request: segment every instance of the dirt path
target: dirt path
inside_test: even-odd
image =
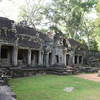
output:
[[[83,74],[75,75],[75,77],[78,77],[83,78],[88,80],[97,81],[95,82],[100,82],[100,77],[97,76],[97,73],[93,74]]]

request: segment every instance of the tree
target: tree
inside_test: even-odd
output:
[[[20,8],[19,21],[26,22],[27,22],[27,25],[31,26],[36,29],[36,26],[41,24],[41,20],[43,19],[43,15],[41,14],[42,12],[42,8],[43,8],[41,4],[42,0],[37,0],[37,2],[34,0],[25,0],[25,3],[27,3]]]
[[[98,49],[98,44],[96,40],[95,39],[91,39],[90,42],[90,46],[89,50],[92,50],[97,51]]]
[[[95,21],[95,30],[94,30],[97,36],[98,34],[100,37],[100,1],[99,1],[96,6],[97,16],[98,16]]]
[[[96,9],[97,17],[95,21],[95,22],[94,35],[96,36],[94,36],[96,41],[97,41],[99,50],[100,50],[100,2],[99,0],[96,6]]]
[[[46,13],[46,17],[49,21],[50,27],[56,27],[61,30],[62,30],[62,32],[67,34],[68,36],[69,37],[75,39],[77,39],[81,36],[80,35],[83,31],[83,27],[86,13],[90,11],[91,9],[92,8],[93,8],[96,2],[96,0],[88,0],[84,1],[80,0],[53,0],[51,4],[50,6],[49,4],[48,8],[47,6],[44,12],[45,15]]]

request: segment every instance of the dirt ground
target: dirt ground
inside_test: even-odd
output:
[[[97,81],[95,82],[100,82],[100,77],[98,77],[97,73],[93,74],[83,74],[75,75],[75,77],[78,77],[83,78],[88,80]]]

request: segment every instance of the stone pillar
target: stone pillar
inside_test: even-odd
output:
[[[13,65],[16,66],[18,65],[18,49],[19,48],[15,47],[13,49],[13,58],[12,56]]]
[[[64,65],[66,66],[66,53],[64,53],[63,60]]]
[[[75,56],[71,55],[69,57],[69,65],[73,65],[74,63],[74,57]]]
[[[43,65],[43,55],[41,51],[39,51],[39,65]]]
[[[77,64],[79,64],[79,56],[77,56]]]
[[[43,52],[41,52],[41,63],[43,66]]]
[[[1,63],[1,47],[2,47],[0,43],[0,65]]]
[[[49,65],[48,63],[49,59],[49,54],[47,52],[46,57],[46,65],[48,68]]]
[[[84,58],[82,56],[82,60],[81,64],[83,64],[83,60]]]
[[[75,64],[75,55],[72,55],[72,65]]]
[[[56,64],[55,63],[55,55],[52,55],[52,65]]]
[[[55,51],[53,49],[52,54],[52,65],[56,64],[55,63]]]
[[[31,65],[31,49],[28,49],[28,65]]]

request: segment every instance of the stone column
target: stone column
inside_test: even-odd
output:
[[[83,60],[84,58],[82,56],[82,60],[81,64],[83,64]]]
[[[56,64],[55,63],[55,53],[53,49],[52,54],[52,65]]]
[[[63,60],[64,65],[66,66],[66,53],[64,53]]]
[[[43,66],[43,52],[41,52],[41,63]]]
[[[75,64],[75,55],[73,55],[72,58],[72,64]]]
[[[1,49],[2,45],[0,43],[0,65],[1,63]]]
[[[69,65],[73,65],[74,63],[74,55],[70,55],[69,58]]]
[[[28,49],[28,65],[31,65],[31,49]]]
[[[77,56],[77,64],[79,64],[79,56]]]
[[[49,65],[48,63],[49,59],[49,54],[47,52],[46,57],[46,65],[48,68]]]
[[[15,47],[13,49],[13,58],[12,56],[13,65],[16,66],[18,65],[18,49],[19,48]]]
[[[43,55],[41,51],[39,51],[39,65],[43,65]]]

